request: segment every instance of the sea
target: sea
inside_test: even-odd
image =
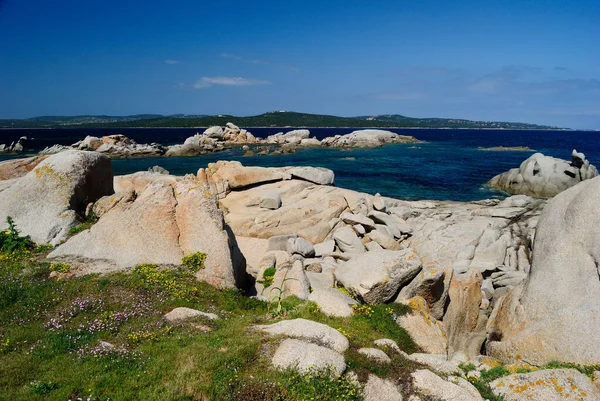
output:
[[[310,148],[300,149],[294,154],[262,156],[244,156],[244,151],[238,147],[218,153],[188,157],[162,157],[121,159],[113,160],[114,175],[128,174],[158,165],[176,175],[195,174],[198,169],[218,160],[237,160],[248,166],[280,167],[285,166],[321,166],[335,171],[335,185],[346,188],[406,200],[430,199],[435,200],[470,201],[494,198],[503,199],[507,194],[489,188],[486,184],[492,177],[518,165],[535,152],[515,151],[486,151],[479,148],[525,146],[549,156],[570,160],[573,148],[584,153],[591,163],[600,167],[600,131],[548,130],[488,130],[466,129],[386,129],[404,135],[411,135],[424,142],[416,144],[390,145],[372,149],[350,149]],[[57,129],[0,129],[0,143],[9,143],[24,135],[28,137],[25,155],[32,154],[54,144],[71,145],[88,135],[99,136],[121,133],[140,143],[160,143],[164,145],[183,143],[187,137],[203,132],[204,128],[101,128],[97,129],[61,128]],[[353,132],[353,128],[310,128],[311,135],[320,138]],[[263,137],[295,128],[249,128],[255,136]],[[0,161],[24,155],[0,155]]]

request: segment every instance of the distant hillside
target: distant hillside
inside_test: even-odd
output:
[[[282,111],[276,111],[255,116],[239,117],[228,115],[209,116],[203,115],[189,115],[181,114],[165,116],[161,115],[147,114],[127,116],[45,116],[26,119],[20,119],[0,120],[0,127],[7,128],[80,127],[88,128],[107,127],[204,127],[215,125],[225,125],[228,121],[243,127],[353,127],[361,128],[376,127],[452,128],[493,128],[516,129],[557,129],[555,127],[521,123],[503,122],[474,121],[462,119],[428,118],[413,118],[395,114],[387,115],[349,117],[343,117]]]

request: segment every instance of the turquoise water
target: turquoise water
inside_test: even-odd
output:
[[[345,150],[322,148],[300,149],[296,154],[265,156],[244,157],[240,147],[214,154],[191,157],[122,159],[113,161],[114,174],[125,174],[147,169],[155,165],[160,165],[176,175],[196,173],[199,168],[218,160],[239,160],[245,165],[272,167],[295,165],[318,166],[332,169],[336,175],[336,185],[373,194],[378,192],[383,195],[403,199],[427,199],[469,201],[490,198],[502,198],[507,196],[501,192],[491,190],[484,184],[495,175],[517,166],[533,152],[498,152],[482,151],[477,147],[506,146],[527,146],[545,154],[570,160],[571,150],[575,148],[584,153],[593,164],[600,165],[600,132],[567,131],[455,130],[418,130],[392,129],[397,133],[412,135],[427,142],[419,144],[391,145],[374,149],[357,149]],[[71,144],[89,134],[100,136],[117,132],[121,132],[139,142],[182,143],[184,139],[202,129],[149,129],[89,130],[29,130],[28,135],[34,138],[29,145],[31,152],[53,143]],[[311,129],[312,134],[320,137],[348,133],[352,129]],[[7,142],[12,137],[23,134],[21,130],[0,130],[0,143]],[[266,128],[251,130],[255,135],[262,136],[292,129]]]

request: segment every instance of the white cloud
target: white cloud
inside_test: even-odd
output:
[[[205,88],[217,85],[228,86],[245,86],[266,85],[271,84],[271,82],[264,80],[249,79],[240,77],[203,77],[194,84],[194,88],[198,89]]]
[[[164,60],[164,63],[167,64],[171,65],[176,64],[177,64],[180,62],[176,60]]]

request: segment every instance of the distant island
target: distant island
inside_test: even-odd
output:
[[[462,119],[432,118],[414,118],[396,114],[369,116],[345,117],[292,112],[288,111],[275,111],[254,116],[240,117],[229,115],[191,115],[181,114],[169,115],[145,114],[126,116],[85,115],[79,116],[44,116],[25,119],[0,119],[0,128],[67,128],[71,127],[92,128],[149,128],[154,127],[177,128],[192,128],[196,127],[223,126],[230,121],[234,121],[237,125],[249,128],[257,127],[330,127],[371,128],[455,128],[490,129],[564,129],[559,127],[523,123],[507,122],[477,121]]]

